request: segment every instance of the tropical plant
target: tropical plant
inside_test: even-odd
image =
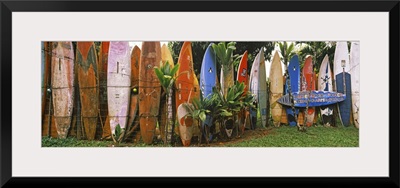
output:
[[[287,69],[287,66],[289,61],[295,54],[295,44],[293,43],[288,44],[285,40],[284,42],[278,42],[279,50],[281,54],[281,59],[284,65],[285,65],[285,69]]]
[[[170,143],[173,135],[174,118],[172,106],[173,104],[173,98],[174,86],[173,88],[176,78],[180,75],[176,75],[176,74],[179,69],[179,64],[176,64],[171,70],[171,65],[170,65],[167,60],[166,62],[162,62],[160,63],[160,67],[154,67],[155,74],[156,74],[162,86],[166,96],[166,103],[167,109],[166,113],[165,132],[165,138],[163,138],[165,144]]]
[[[122,143],[120,142],[124,139],[125,133],[124,135],[125,131],[125,128],[121,128],[120,124],[117,124],[116,129],[115,127],[115,132],[112,136],[112,137],[114,144],[118,145],[118,144]]]
[[[300,49],[298,53],[299,57],[299,60],[302,68],[304,64],[304,61],[307,55],[311,55],[314,67],[314,72],[318,74],[319,68],[326,54],[327,55],[329,56],[329,62],[333,63],[334,54],[335,50],[335,45],[337,45],[333,42],[325,41],[317,42],[319,41],[308,42],[304,42],[300,41],[302,42],[296,42],[296,44],[300,45]]]
[[[199,143],[201,143],[202,138],[205,138],[207,145],[212,137],[212,134],[215,133],[211,131],[211,127],[205,126],[201,123],[205,121],[207,116],[211,116],[213,117],[219,109],[220,105],[219,105],[215,95],[212,95],[208,98],[199,98],[201,99],[195,98],[193,99],[192,104],[188,103],[183,103],[185,108],[186,108],[189,113],[187,114],[185,118],[190,117],[198,121],[199,121],[199,128],[201,131],[202,137],[201,135]],[[211,124],[214,125],[214,123]]]
[[[212,47],[218,59],[218,61],[221,66],[221,71],[220,76],[221,74],[220,81],[222,90],[221,90],[224,95],[225,96],[226,96],[229,88],[234,85],[234,76],[233,55],[233,51],[237,48],[235,47],[236,43],[237,42],[229,42],[227,45],[225,42],[221,42],[217,44],[213,44]]]
[[[254,96],[249,92],[244,95],[244,90],[245,86],[244,83],[236,82],[233,86],[228,89],[226,96],[224,96],[222,92],[214,88],[214,93],[217,97],[219,104],[220,109],[215,114],[217,120],[219,120],[220,130],[226,130],[224,131],[220,131],[223,137],[227,137],[230,138],[234,130],[237,134],[235,135],[238,136],[238,126],[236,118],[239,112],[243,109],[247,109],[251,107],[255,107],[253,106]]]

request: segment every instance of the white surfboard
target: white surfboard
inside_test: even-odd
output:
[[[350,56],[350,73],[352,77],[351,81],[352,95],[352,111],[353,115],[354,123],[357,128],[359,128],[359,121],[360,113],[359,109],[360,105],[360,58],[360,46],[359,42],[353,42],[351,43]]]

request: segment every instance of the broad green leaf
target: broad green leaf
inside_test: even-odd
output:
[[[199,117],[201,121],[205,121],[206,117],[206,116],[205,112],[201,112],[199,115]]]
[[[164,78],[164,75],[162,71],[161,73],[161,70],[159,68],[155,67],[154,68],[155,73],[161,83]]]
[[[175,76],[178,70],[179,70],[180,64],[176,64],[172,69],[170,73],[170,75],[174,76],[174,74]]]
[[[170,73],[170,64],[169,63],[165,63],[164,68],[165,66],[165,68],[164,72],[163,70],[164,74],[169,75]]]
[[[221,114],[221,116],[228,117],[232,116],[233,114],[227,111],[222,111]]]

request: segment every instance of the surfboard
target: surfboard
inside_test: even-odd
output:
[[[261,117],[261,127],[266,127],[268,115],[267,104],[268,100],[266,77],[265,62],[263,49],[261,48],[259,53],[257,54],[255,59],[254,60],[250,74],[250,89],[251,93],[255,96],[256,109],[250,109],[250,113],[252,129],[256,129],[257,116],[258,112],[260,113]]]
[[[163,63],[168,62],[172,69],[174,66],[174,61],[172,57],[172,55],[166,44],[163,44],[161,48],[161,52],[162,58],[161,58]]]
[[[41,94],[42,100],[41,98],[42,108],[42,124],[43,122],[44,115],[45,101],[45,95],[47,88],[45,86],[45,75],[46,75],[45,71],[45,67],[46,59],[45,60],[46,54],[45,56],[46,52],[45,45],[46,42],[41,42],[41,85],[42,87],[41,92],[42,96]]]
[[[248,51],[246,50],[242,56],[242,57],[239,64],[237,72],[237,81],[240,83],[244,83],[244,91],[243,95],[246,95],[248,91],[248,84],[249,80],[248,69],[248,62],[247,64],[248,58]],[[245,129],[246,125],[246,115],[247,111],[246,109],[242,109],[238,114],[239,128],[242,132],[243,133]]]
[[[312,91],[316,90],[315,85],[316,80],[314,78],[314,69],[312,59],[312,55],[311,57],[310,55],[306,57],[302,71],[302,84],[301,91]],[[310,107],[309,105],[308,109],[304,109],[304,111],[303,112],[306,119],[306,126],[310,127],[311,126],[313,125],[315,113],[315,107]]]
[[[272,62],[270,68],[270,73],[269,77],[270,81],[270,106],[273,123],[275,127],[279,127],[280,126],[283,108],[281,104],[277,102],[278,99],[283,96],[283,89],[284,79],[282,73],[282,65],[281,65],[279,53],[276,51],[273,57]]]
[[[326,54],[321,64],[318,77],[318,90],[321,91],[328,91],[332,92],[333,90],[332,72],[330,66],[329,60],[329,56]],[[320,106],[320,110],[322,121],[325,126],[332,126],[333,124],[334,118],[333,114],[334,106],[330,105]]]
[[[74,54],[73,49],[72,42],[68,41],[64,41],[60,42],[53,42],[52,58],[51,65],[52,73],[51,77],[53,106],[55,123],[57,131],[58,138],[64,139],[67,137],[71,122],[72,113],[73,109],[74,97]]]
[[[329,91],[318,91],[312,90],[314,91],[304,91],[292,92],[293,100],[294,104],[293,105],[298,108],[300,108],[298,107],[304,108],[308,105],[310,107],[324,106],[342,102],[346,99],[346,95],[342,94],[344,93],[340,93]],[[286,94],[279,99],[278,98],[278,102],[283,105],[287,106],[291,106],[292,102],[290,101],[289,94]]]
[[[188,145],[189,147],[190,143],[193,133],[193,119],[190,117],[184,117],[189,113],[184,105],[193,106],[191,103],[188,103],[184,102],[179,105],[177,109],[177,115],[179,122],[179,129],[180,135],[182,142],[183,146],[187,147]]]
[[[351,88],[352,94],[351,92],[352,102],[352,113],[354,121],[354,125],[358,128],[359,128],[360,109],[360,46],[359,42],[353,42],[351,43],[350,56],[350,64],[351,84]]]
[[[158,119],[160,103],[161,85],[154,71],[154,67],[160,65],[161,59],[161,47],[160,42],[143,42],[141,49],[141,58],[139,69],[139,106],[140,128],[142,139],[146,144],[151,144],[155,135],[155,132]]]
[[[47,98],[47,91],[49,87],[50,68],[51,60],[51,55],[49,42],[42,42],[42,63],[41,67],[42,79],[42,103],[42,124],[44,121],[45,110]]]
[[[211,43],[207,48],[203,57],[200,73],[200,86],[201,94],[203,98],[210,98],[213,92],[213,87],[215,87],[217,83],[216,80],[217,80],[216,61],[216,56],[212,47]],[[208,115],[207,114],[205,121],[202,122],[202,128],[203,130],[205,125],[206,126],[211,127],[213,121],[212,116]],[[207,139],[211,140],[213,138],[211,137]]]
[[[351,79],[350,70],[349,53],[347,43],[346,41],[341,41],[336,43],[336,47],[334,57],[334,71],[336,86],[336,91],[347,95],[346,99],[342,102],[338,103],[338,108],[339,118],[342,124],[346,127],[350,125],[350,118],[352,101],[351,92]]]
[[[261,115],[261,126],[266,128],[269,116],[269,111],[267,108],[268,98],[267,78],[265,64],[264,50],[262,47],[259,53],[260,53],[259,59],[260,57],[260,64],[258,80],[259,80],[258,85],[259,83],[258,88],[259,95],[258,93],[259,108]]]
[[[89,140],[94,140],[96,135],[96,131],[98,116],[99,103],[98,98],[99,98],[98,77],[98,65],[97,54],[94,42],[77,42],[76,56],[77,70],[79,89],[80,93],[81,111],[83,126],[85,130],[86,138]]]
[[[108,54],[110,42],[108,41],[103,41],[102,43],[101,41],[99,60],[99,65],[98,69],[99,81],[100,86],[99,91],[100,119],[102,127],[102,139],[111,138],[111,134],[110,123],[108,115],[108,107],[107,86],[107,80],[108,74],[107,70],[108,64]]]
[[[130,60],[131,66],[131,82],[130,99],[129,112],[128,127],[130,128],[134,126],[134,121],[138,112],[139,104],[138,97],[139,77],[139,68],[141,51],[138,46],[135,45],[132,50],[130,55],[131,61]]]
[[[285,94],[288,94],[289,92],[293,92],[292,93],[300,91],[300,71],[299,60],[297,55],[294,55],[289,62],[288,69],[290,79],[287,79],[286,82],[286,89]],[[292,126],[296,126],[297,124],[295,117],[296,114],[296,117],[299,113],[299,109],[296,108],[293,113],[293,109],[291,107],[287,107],[286,110],[287,117],[289,125]],[[290,89],[289,89],[288,85],[290,81]]]
[[[178,72],[177,70],[178,77],[175,83],[177,88],[175,94],[176,106],[178,107],[183,103],[191,103],[194,98],[200,98],[200,93],[199,84],[196,76],[194,72],[193,63],[193,58],[192,53],[191,42],[184,42],[179,55],[178,62],[180,65]],[[196,125],[192,122],[183,124],[183,119],[178,117],[179,127],[180,132],[181,140],[184,146],[190,145],[191,139],[193,135],[193,127]]]
[[[257,117],[259,105],[259,91],[258,93],[259,87],[259,79],[260,59],[260,53],[258,53],[255,58],[253,62],[250,74],[249,87],[249,89],[252,94],[254,98],[254,100],[255,108],[251,108],[250,111],[250,119],[251,129],[253,130],[256,128],[257,124]]]
[[[130,93],[131,79],[131,67],[129,46],[129,42],[119,41],[111,41],[109,47],[109,51],[107,73],[108,71],[107,84],[108,110],[110,123],[111,134],[114,140],[118,140],[120,139],[115,136],[117,124],[123,130],[125,130],[127,123],[129,108]]]

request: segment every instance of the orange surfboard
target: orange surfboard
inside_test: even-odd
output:
[[[108,41],[103,41],[101,44],[99,58],[99,65],[98,70],[100,89],[99,87],[100,118],[101,124],[103,127],[102,138],[111,138],[111,134],[110,123],[108,116],[107,85],[107,79],[108,55],[110,42]]]
[[[81,113],[87,140],[94,140],[96,132],[98,113],[99,106],[98,97],[99,92],[98,87],[98,63],[96,50],[94,42],[77,42],[76,58],[77,66],[78,81],[80,94],[81,108]]]
[[[243,55],[239,64],[239,66],[237,72],[237,81],[241,83],[244,83],[245,86],[244,91],[244,95],[247,93],[248,89],[249,76],[248,73],[248,65],[247,60],[248,62],[248,54],[247,50],[246,50]],[[238,118],[240,123],[239,126],[242,133],[244,132],[246,124],[246,109],[242,109],[238,114]]]
[[[315,83],[316,82],[314,73],[312,60],[312,56],[308,56],[305,61],[302,72],[302,91],[309,91],[316,90]],[[308,107],[308,110],[304,109],[304,117],[302,118],[306,118],[306,125],[309,127],[313,125],[315,113],[315,107]]]
[[[139,106],[140,128],[142,139],[146,144],[151,144],[155,135],[156,126],[158,119],[160,103],[161,85],[155,73],[154,68],[155,66],[159,66],[161,59],[161,49],[160,42],[143,42],[141,50],[141,59],[139,67]]]
[[[51,48],[50,42],[43,42],[42,51],[42,103],[42,135],[45,136],[49,136],[50,132],[48,131],[50,130],[48,121],[50,116],[49,111],[50,111],[49,107],[53,104],[49,104],[50,98],[50,96],[48,96],[48,90],[50,86],[50,73],[51,55],[51,51],[50,46]]]
[[[42,56],[43,60],[42,58],[42,120],[44,120],[45,109],[47,96],[47,90],[49,86],[49,74],[50,68],[51,58],[49,50],[50,49],[49,42],[41,42],[43,43]]]
[[[139,77],[139,68],[141,51],[138,46],[135,45],[131,53],[131,90],[130,107],[129,111],[128,128],[133,127],[135,118],[138,111],[139,106],[138,97]]]
[[[193,100],[193,98],[199,98],[200,96],[199,83],[194,71],[193,64],[193,60],[191,44],[190,42],[184,42],[184,43],[181,49],[178,61],[180,65],[179,69],[177,74],[179,75],[175,83],[176,85],[176,96],[175,94],[176,105],[177,109],[182,103],[191,103]],[[193,128],[195,125],[193,120],[186,120],[182,115],[182,118],[178,119],[179,125],[179,130],[181,139],[184,146],[189,146],[193,135]],[[181,117],[178,110],[178,117]]]

